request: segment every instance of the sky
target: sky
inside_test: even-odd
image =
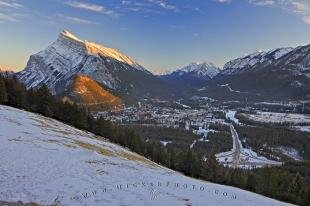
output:
[[[220,68],[228,61],[254,52],[258,50],[268,50],[280,47],[293,47],[310,44],[310,0],[0,0],[0,67],[18,71],[24,69],[30,55],[39,52],[57,39],[58,35],[62,30],[66,29],[82,39],[90,40],[111,47],[116,48],[135,59],[146,68],[155,73],[175,69],[187,65],[192,62],[212,62]]]

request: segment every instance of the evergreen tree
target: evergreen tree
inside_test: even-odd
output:
[[[291,184],[288,189],[288,192],[295,194],[298,194],[296,195],[300,194],[301,191],[303,187],[303,179],[302,177],[298,172],[293,179]]]
[[[174,169],[172,170],[176,169],[176,154],[174,149],[170,147],[168,147],[168,164],[167,166],[172,169]]]
[[[201,176],[205,179],[210,181],[214,181],[217,182],[217,175],[219,171],[219,165],[214,154],[212,153],[209,155],[208,156],[206,162],[204,162],[202,167]]]
[[[7,101],[7,93],[5,83],[3,78],[1,74],[0,76],[0,104],[6,103]]]
[[[49,117],[51,117],[53,114],[52,107],[53,103],[53,99],[52,95],[49,90],[47,86],[46,85],[42,85],[35,93],[35,95],[37,106],[37,112]]]
[[[310,205],[310,187],[308,184],[308,188],[307,186],[305,193],[304,194],[303,202],[303,205]]]
[[[251,191],[255,192],[256,190],[255,186],[257,183],[256,184],[256,179],[254,175],[255,174],[250,174],[247,179],[246,188]]]
[[[14,78],[10,78],[6,79],[5,84],[6,89],[7,93],[7,103],[8,105],[20,108],[26,108],[26,90],[23,84],[20,83],[16,78],[17,77],[12,77]]]

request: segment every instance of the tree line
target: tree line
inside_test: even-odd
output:
[[[89,131],[95,134],[109,139],[110,141],[126,147],[139,154],[144,156],[157,163],[170,168],[184,173],[185,175],[217,183],[235,186],[281,200],[301,205],[310,205],[310,164],[293,165],[287,164],[283,167],[278,167],[249,170],[226,168],[220,165],[216,159],[214,153],[209,152],[207,156],[202,151],[195,151],[188,148],[178,148],[164,147],[157,141],[151,140],[147,141],[142,137],[133,129],[112,123],[102,118],[94,119],[85,107],[81,107],[73,103],[65,102],[51,94],[47,86],[43,85],[37,89],[31,89],[27,90],[23,84],[14,77],[4,77],[0,75],[0,104],[4,104],[10,106],[41,114],[48,117],[56,119],[80,129]]]

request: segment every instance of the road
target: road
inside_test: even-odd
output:
[[[266,158],[262,156],[258,156],[255,152],[250,149],[245,149],[242,145],[237,132],[233,124],[230,124],[230,128],[231,134],[233,141],[233,147],[231,151],[221,153],[216,155],[220,162],[233,168],[252,168],[265,166],[274,165],[282,165],[282,163],[277,161],[269,160]],[[230,115],[225,115],[227,119],[231,120],[235,119],[235,114],[233,114],[233,116],[229,114]],[[238,123],[238,120],[234,121]]]
[[[233,125],[234,124],[230,124],[231,135],[233,140],[233,147],[231,151],[229,152],[223,153],[216,157],[220,158],[231,157],[232,157],[232,160],[228,162],[228,161],[225,162],[231,165],[231,167],[236,168],[239,166],[241,161],[242,145],[239,139],[239,136]]]
[[[233,157],[232,166],[233,168],[237,168],[240,163],[240,156],[242,148],[242,145],[239,139],[238,133],[236,131],[233,125],[231,123],[230,127],[231,133],[233,140],[233,152],[234,150]]]

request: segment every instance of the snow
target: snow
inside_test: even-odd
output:
[[[88,54],[92,55],[96,55],[98,54],[115,59],[116,59],[119,61],[126,63],[130,65],[138,66],[138,64],[131,58],[121,53],[117,50],[113,48],[106,47],[102,45],[89,41],[80,39],[70,32],[66,30],[64,30],[61,34],[61,35],[59,36],[68,38],[76,42],[81,43],[86,47],[86,50]]]
[[[65,30],[61,33],[56,41],[40,52],[31,56],[25,69],[18,74],[19,79],[29,88],[35,88],[44,82],[47,85],[53,94],[56,94],[56,83],[63,81],[68,84],[76,74],[84,74],[89,76],[98,82],[105,84],[108,88],[115,89],[120,87],[120,80],[111,69],[107,67],[106,63],[113,64],[115,70],[120,70],[141,71],[150,75],[151,73],[145,69],[132,58],[122,53],[116,49],[107,47],[93,42],[80,39],[70,32]]]
[[[259,122],[270,123],[289,123],[293,124],[310,123],[310,115],[302,114],[289,113],[285,113],[265,112],[260,112],[260,111],[255,114],[242,114],[251,120]]]
[[[198,140],[194,140],[192,144],[190,145],[190,149],[192,149],[196,143],[197,141]]]
[[[218,68],[212,63],[202,62],[204,63],[192,63],[187,66],[184,67],[167,73],[164,75],[176,75],[181,76],[185,75],[189,73],[196,73],[194,74],[198,77],[207,77],[211,79],[217,75],[220,71],[219,68]]]
[[[235,167],[246,169],[250,169],[263,167],[271,165],[276,166],[281,166],[283,162],[279,162],[267,159],[268,158],[259,155],[255,152],[249,148],[243,148],[242,144],[236,131],[233,126],[234,125],[230,125],[233,141],[233,146],[232,150],[225,152],[217,154],[216,153],[216,157],[220,163],[224,164],[226,166],[231,167]]]
[[[231,111],[231,110],[227,112],[226,115],[226,119],[227,119],[235,123],[235,124],[239,124],[239,121],[236,117],[235,119],[236,111]]]
[[[296,148],[286,147],[279,147],[279,148],[282,153],[283,154],[297,161],[302,160],[302,158],[299,153],[298,150],[294,149]]]
[[[257,64],[262,63],[270,63],[282,57],[293,50],[293,48],[280,48],[278,49],[274,49],[266,52],[262,51],[258,51],[244,57],[238,58],[231,61],[225,64],[221,73],[221,74],[226,75],[237,74],[242,73],[249,70],[252,67]]]
[[[55,120],[6,106],[0,106],[0,120],[1,124],[0,131],[0,199],[4,201],[13,201],[34,202],[45,205],[50,205],[59,201],[63,206],[72,205],[138,205],[206,205],[206,200],[209,205],[251,205],[255,206],[268,205],[279,206],[289,204],[275,200],[253,193],[232,187],[215,184],[191,178],[158,165],[142,157],[104,139],[99,141],[93,134],[73,128]]]
[[[67,30],[63,30],[65,31],[61,32],[62,35],[66,37],[79,42],[84,42],[81,40],[73,34]]]
[[[291,47],[287,48],[284,48],[277,50],[277,52],[273,55],[275,59],[278,59],[282,57],[287,54],[293,50],[293,48],[289,48]]]
[[[233,146],[231,150],[229,151],[217,154],[216,155],[217,160],[222,164],[229,167],[248,169],[258,168],[271,165],[276,166],[281,166],[283,162],[279,162],[267,159],[266,157],[260,156],[249,148],[244,148],[241,142],[238,134],[233,124],[230,124],[230,129],[233,141]],[[226,119],[227,119],[234,122],[234,123],[239,124],[239,120],[235,118],[236,111],[228,111],[226,114]]]
[[[310,132],[310,126],[295,126],[291,127],[299,131],[306,132]]]
[[[187,105],[183,104],[179,102],[177,102],[175,103],[183,107],[184,108],[190,109],[191,107]]]
[[[288,102],[290,103],[280,102],[257,102],[253,104],[256,105],[265,105],[280,106],[296,106],[296,103]]]
[[[204,129],[201,127],[199,127],[198,130],[193,130],[193,133],[198,135],[202,135],[205,139],[206,137],[207,139],[208,133],[212,132],[210,133],[215,133],[216,131],[212,129]]]
[[[249,94],[249,92],[245,92],[232,89],[230,85],[228,84],[222,84],[224,85],[219,85],[220,87],[224,87],[228,88],[229,91],[232,92],[238,93]]]
[[[165,147],[168,145],[166,144],[171,144],[173,142],[171,141],[165,141],[161,140],[160,143]]]

